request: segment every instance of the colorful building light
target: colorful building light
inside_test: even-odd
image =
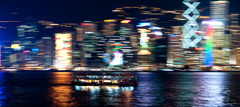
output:
[[[214,31],[214,27],[210,25],[208,25],[207,27],[206,38],[207,36],[206,45],[206,65],[211,66],[215,65],[214,64],[213,49],[213,39]]]
[[[121,23],[126,23],[126,24],[131,22],[131,20],[122,20]]]
[[[72,34],[70,33],[56,33],[55,36],[56,43],[55,43],[56,45],[55,50],[56,54],[55,55],[56,59],[55,61],[55,65],[58,70],[67,70],[72,67]]]
[[[213,26],[219,26],[223,25],[223,23],[218,21],[203,21],[202,24],[207,24]]]
[[[204,49],[202,48],[195,48],[195,50],[199,50],[199,51]]]
[[[11,47],[12,49],[19,48],[21,46],[18,44],[12,44]]]
[[[117,52],[113,52],[114,56],[113,60],[111,62],[110,60],[109,66],[112,66],[123,65],[123,53]]]
[[[148,48],[149,48],[148,43],[150,39],[150,37],[148,37],[148,34],[147,29],[138,29],[141,37],[140,38],[140,42],[141,48],[139,53],[138,51],[138,54],[143,55],[148,55],[152,53],[150,52],[147,50],[145,49]]]
[[[141,50],[136,54],[141,55],[150,55],[152,53],[147,50]]]
[[[30,52],[30,50],[25,50],[22,52],[26,53]]]
[[[141,22],[140,24],[139,22],[139,25],[136,26],[139,27],[151,26],[151,23],[149,22]]]
[[[94,24],[88,23],[81,23],[81,25],[92,25]]]
[[[1,53],[2,50],[1,49],[2,47],[0,43],[0,66],[2,66],[2,51]]]
[[[115,22],[117,20],[104,20],[104,22]]]
[[[32,48],[32,52],[38,52],[40,50],[38,48],[34,48],[33,50]]]
[[[122,46],[122,44],[110,44],[110,46]]]

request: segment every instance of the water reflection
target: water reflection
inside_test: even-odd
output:
[[[6,96],[6,93],[4,93],[4,88],[3,81],[4,77],[3,79],[3,74],[4,73],[0,72],[0,107],[3,106],[4,102],[4,101],[6,98],[5,94]]]
[[[109,93],[118,92],[116,93],[128,91],[132,91],[136,88],[133,86],[85,86],[75,85],[74,88],[75,86],[75,90],[80,91],[90,91],[92,95],[93,94],[94,94],[102,90],[104,91],[108,91]]]
[[[65,107],[76,106],[75,97],[72,96],[73,93],[74,95],[74,90],[72,86],[71,85],[67,85],[67,84],[71,83],[71,73],[54,73],[53,76],[52,80],[51,80],[55,85],[51,87],[48,89],[49,93],[48,97],[50,98],[52,99],[50,99],[52,103],[51,106]],[[66,85],[62,85],[65,84],[66,84]]]
[[[114,106],[119,105],[123,105],[127,107],[130,107],[132,104],[134,99],[133,96],[133,92],[135,89],[135,87],[131,86],[85,86],[75,85],[74,87],[76,91],[82,94],[84,93],[88,93],[91,104],[89,105],[95,106],[99,105],[104,106],[110,105]]]
[[[229,76],[225,73],[197,73],[198,77],[195,81],[196,85],[194,91],[197,92],[197,95],[193,97],[194,101],[194,104],[192,105],[205,106],[221,106],[225,105],[224,102],[225,94],[227,91],[228,90],[224,90],[226,86],[225,82],[227,77]]]
[[[161,106],[167,107],[190,106],[204,107],[227,106],[240,106],[240,87],[239,83],[240,79],[240,72],[232,73],[216,72],[212,73],[204,72],[185,72],[177,73],[179,72],[155,73],[137,73],[139,86],[136,87],[128,86],[106,85],[102,86],[91,86],[71,85],[72,78],[70,73],[59,72],[49,73],[11,73],[0,73],[0,107],[10,106],[35,107],[33,106],[54,107],[68,107],[91,106],[124,106],[128,107],[135,106],[152,106],[156,107]]]

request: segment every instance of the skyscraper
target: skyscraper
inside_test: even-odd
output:
[[[195,2],[195,0],[184,0],[183,3],[184,4],[189,7],[183,14],[184,17],[188,19],[188,22],[185,23],[183,29],[183,48],[197,47],[197,44],[203,39],[197,34],[196,33],[197,30],[198,32],[199,26],[196,20],[197,20],[197,19],[200,15],[200,14],[197,9],[197,6],[201,3],[199,2]],[[192,13],[193,15],[191,16],[190,14]]]
[[[212,1],[210,2],[211,6],[210,14],[211,18],[211,21],[207,24],[211,26],[211,29],[214,29],[212,36],[213,40],[213,55],[214,65],[224,65],[229,64],[230,52],[230,45],[229,43],[231,42],[229,38],[230,35],[228,35],[224,32],[226,32],[226,27],[228,24],[228,17],[227,15],[229,14],[228,10],[229,2],[226,0],[220,0],[216,1]]]

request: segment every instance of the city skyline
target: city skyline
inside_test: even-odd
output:
[[[16,37],[10,36],[2,36],[6,41],[2,40],[1,61],[3,66],[17,67],[23,69],[33,69],[53,67],[60,70],[70,70],[86,68],[103,68],[112,69],[116,66],[122,69],[138,68],[147,70],[171,67],[181,67],[190,66],[194,69],[202,69],[202,66],[225,66],[240,65],[238,61],[238,49],[239,41],[232,39],[237,37],[239,29],[239,14],[232,14],[229,10],[230,5],[228,1],[211,1],[209,7],[202,7],[200,2],[186,0],[181,3],[183,9],[177,9],[173,10],[165,9],[154,6],[126,6],[114,8],[109,12],[109,16],[99,21],[84,20],[80,23],[58,23],[53,20],[40,20],[34,17],[28,17],[24,18],[20,21],[14,20],[4,21],[0,21],[1,24],[8,24],[16,27]],[[7,29],[3,25],[1,30]],[[230,45],[234,42],[234,47]],[[63,36],[67,34],[69,36]]]

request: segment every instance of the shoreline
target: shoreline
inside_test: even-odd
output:
[[[81,73],[96,72],[107,72],[105,73],[110,72],[108,73],[113,72],[240,72],[240,71],[73,71],[69,70],[63,71],[51,71],[37,70],[23,70],[19,71],[0,71],[1,72],[70,72]]]

